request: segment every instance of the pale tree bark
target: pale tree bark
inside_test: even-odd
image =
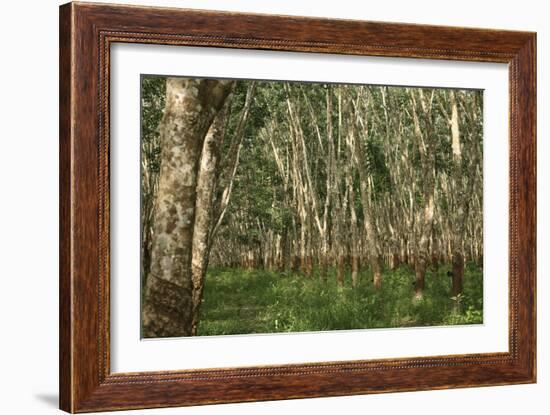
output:
[[[454,188],[453,193],[455,203],[453,207],[452,218],[452,286],[451,295],[455,297],[459,295],[462,291],[464,271],[464,263],[463,242],[466,207],[467,202],[463,190],[462,156],[460,135],[458,109],[455,92],[450,89],[451,117],[450,123],[452,144],[452,171]]]
[[[343,139],[345,139],[343,114],[348,105],[344,88],[340,85],[336,87],[336,94],[338,106],[337,138],[334,152],[334,159],[331,164],[333,167],[333,183],[332,188],[333,194],[332,198],[334,207],[332,212],[333,222],[333,254],[336,264],[336,279],[339,287],[344,287],[345,277],[345,266],[348,255],[348,248],[349,228],[347,225],[347,215],[349,199],[349,191],[346,182],[345,170],[350,165],[349,161],[345,156]]]
[[[369,202],[368,179],[365,157],[366,150],[362,142],[362,138],[354,134],[353,142],[355,147],[354,154],[354,162],[357,168],[359,180],[359,186],[363,217],[363,222],[365,237],[366,254],[373,271],[373,282],[376,289],[380,289],[382,285],[382,268],[379,247],[379,240],[374,223],[371,210],[369,208]],[[362,127],[364,136],[368,138],[368,129],[367,125],[357,111],[357,104],[355,110],[358,121]]]
[[[272,152],[277,168],[278,174],[282,181],[283,201],[283,205],[285,209],[291,208],[293,204],[289,201],[290,197],[289,193],[290,171],[288,150],[282,149],[281,151],[275,143],[276,127],[275,123],[272,119],[264,128],[260,130],[260,136],[264,142],[267,155]],[[291,261],[291,244],[289,232],[290,225],[286,217],[284,218],[282,232],[280,238],[280,253],[279,270],[285,271],[290,269]],[[285,158],[285,152],[287,156]]]
[[[327,88],[326,97],[327,130],[328,149],[327,164],[326,193],[322,215],[319,207],[321,201],[312,176],[307,146],[302,127],[298,104],[292,96],[290,86],[285,84],[287,95],[286,100],[292,144],[293,162],[292,175],[297,192],[298,211],[301,223],[301,239],[300,243],[302,259],[302,269],[307,276],[312,276],[312,267],[311,248],[312,215],[321,240],[321,250],[319,262],[320,268],[320,279],[327,280],[327,274],[329,250],[328,239],[328,220],[331,196],[332,171],[331,162],[333,160],[332,125],[331,121],[332,107],[330,96],[330,89]],[[320,130],[315,123],[317,133],[320,134]]]
[[[357,216],[354,204],[355,197],[354,196],[354,192],[352,178],[351,173],[346,177],[348,189],[350,202],[350,219],[351,241],[350,245],[351,263],[351,272],[352,286],[355,287],[357,286],[359,279],[359,242],[358,229],[357,222],[358,224]]]
[[[228,153],[223,159],[221,168],[223,175],[217,175],[216,180],[216,186],[221,195],[215,204],[213,211],[214,216],[213,221],[214,225],[210,229],[210,240],[211,242],[222,223],[228,208],[233,188],[234,181],[239,163],[240,155],[245,128],[248,120],[257,85],[256,81],[251,81],[248,86],[244,106],[240,114],[234,134],[231,138],[231,141]]]
[[[473,95],[462,93],[457,95],[457,103],[459,114],[461,153],[465,156],[462,157],[462,170],[463,194],[467,193],[468,197],[461,197],[464,203],[463,244],[463,252],[464,256],[476,261],[479,266],[483,267],[483,222],[482,218],[483,178],[483,152],[482,148],[483,126],[483,115],[482,104],[483,96],[480,92]]]
[[[318,227],[321,234],[322,245],[321,248],[321,264],[320,275],[322,280],[327,281],[328,277],[329,251],[329,216],[332,205],[333,187],[334,161],[335,161],[333,131],[332,114],[333,110],[332,103],[332,95],[331,97],[332,88],[328,85],[326,95],[326,130],[328,153],[327,161],[326,184],[326,194],[323,212],[323,217],[322,228]],[[310,175],[307,179],[311,182]]]
[[[165,337],[188,336],[192,332],[193,290],[191,265],[195,212],[197,176],[201,152],[205,136],[215,116],[222,106],[232,86],[233,81],[224,81],[178,78],[166,78],[166,103],[161,128],[161,163],[158,190],[156,196],[150,271],[145,289],[144,304],[142,310],[142,336],[147,337]]]
[[[231,191],[239,160],[240,148],[244,131],[249,115],[256,86],[256,82],[251,82],[248,89],[244,107],[239,117],[239,121],[232,142],[233,148],[226,161],[227,173],[227,179],[222,195],[221,204],[217,206],[219,212],[214,212],[214,194],[219,185],[220,148],[224,139],[229,113],[229,105],[226,104],[214,119],[204,141],[197,183],[197,191],[196,210],[192,254],[193,306],[192,329],[192,335],[196,335],[199,321],[200,308],[202,301],[205,279],[212,243],[212,239],[215,235],[230,200]],[[213,216],[217,213],[217,217]]]
[[[398,111],[391,110],[392,117],[388,116],[392,100],[388,87],[379,87],[378,89],[382,103],[383,117],[383,134],[384,138],[383,142],[386,164],[390,172],[388,181],[391,191],[388,196],[384,197],[384,205],[381,210],[385,212],[387,240],[388,260],[389,265],[392,270],[399,266],[400,262],[400,247],[399,232],[398,228],[400,224],[406,221],[405,215],[401,215],[399,198],[397,181],[393,175],[400,174],[397,170],[399,169],[399,165],[395,161],[396,150],[392,142],[392,138],[399,142],[400,134],[398,130],[400,115]],[[399,220],[394,219],[399,218]]]
[[[348,161],[345,165],[345,178],[349,199],[350,221],[350,234],[351,238],[350,243],[350,254],[352,287],[357,287],[359,280],[359,271],[360,241],[359,234],[357,213],[355,205],[354,175],[353,162],[355,155],[354,153],[356,149],[354,141],[353,128],[348,128],[346,138],[346,143],[348,150]]]
[[[228,105],[225,105],[215,118],[206,136],[203,146],[197,184],[196,212],[195,217],[192,252],[193,309],[192,326],[192,335],[196,335],[205,277],[208,264],[211,244],[209,240],[213,213],[213,208],[212,204],[215,187],[216,173],[218,169],[220,156],[220,147],[223,141],[228,113]]]
[[[421,128],[418,114],[416,96],[415,90],[410,90],[410,94],[412,103],[412,112],[415,134],[420,155],[421,171],[420,182],[422,186],[422,190],[424,206],[418,213],[419,232],[417,241],[416,250],[415,272],[416,276],[415,285],[415,295],[417,299],[422,299],[425,285],[425,277],[429,256],[429,244],[431,236],[434,217],[435,199],[435,155],[431,126],[431,98],[428,104],[421,88],[417,91],[425,123],[425,129]]]

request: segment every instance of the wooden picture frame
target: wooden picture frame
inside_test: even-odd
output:
[[[536,34],[524,32],[250,14],[82,3],[70,3],[60,7],[60,408],[69,412],[83,412],[328,396],[526,383],[536,381]],[[135,373],[110,373],[109,298],[109,229],[109,78],[110,46],[115,42],[271,50],[505,63],[509,65],[510,144],[509,301],[509,352],[412,358],[293,364],[273,366]]]

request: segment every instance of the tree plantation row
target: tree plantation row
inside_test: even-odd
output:
[[[426,272],[430,265],[449,264],[451,281],[448,297],[456,297],[462,292],[465,262],[482,264],[483,243],[482,196],[483,101],[482,91],[285,82],[146,77],[142,78],[142,233],[143,333],[145,337],[196,335],[208,267],[288,272],[323,283],[331,276],[338,286],[357,286],[368,270],[375,290],[383,288],[385,272],[406,264],[415,274],[409,297],[423,298]]]

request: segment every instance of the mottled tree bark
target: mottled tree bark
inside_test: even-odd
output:
[[[220,147],[223,142],[229,109],[227,105],[215,117],[205,139],[202,152],[197,185],[196,213],[194,230],[192,260],[193,300],[192,335],[196,335],[199,321],[200,309],[202,301],[205,278],[209,260],[212,242],[230,200],[232,187],[239,161],[239,155],[242,139],[252,103],[256,86],[256,82],[251,82],[248,89],[244,107],[239,118],[239,122],[231,142],[231,149],[225,162],[225,176],[221,184],[220,169]],[[214,207],[214,193],[221,186],[223,190],[220,204]]]
[[[192,328],[192,335],[196,335],[197,327],[205,277],[208,263],[211,244],[209,240],[213,211],[212,201],[215,188],[216,174],[219,164],[220,148],[224,135],[228,111],[228,106],[224,105],[224,109],[217,114],[206,136],[203,146],[197,184],[196,211],[195,216],[192,252],[193,309]]]
[[[165,337],[188,336],[192,332],[193,289],[191,265],[195,212],[197,175],[201,153],[205,136],[215,116],[220,109],[230,90],[232,81],[224,81],[180,78],[166,78],[166,105],[161,127],[161,163],[158,190],[156,196],[150,271],[145,289],[144,304],[142,310],[142,336],[147,337]]]

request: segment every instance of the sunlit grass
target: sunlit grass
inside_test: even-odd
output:
[[[334,269],[330,271],[328,283],[320,282],[316,274],[312,279],[290,273],[262,270],[222,269],[210,269],[206,278],[204,298],[198,335],[215,335],[338,330],[482,323],[482,271],[471,263],[465,269],[464,291],[459,299],[450,298],[450,279],[447,275],[449,265],[427,271],[424,299],[414,300],[412,283],[415,275],[407,266],[383,273],[383,287],[379,292],[374,289],[370,272],[366,271],[361,274],[358,286],[352,289],[349,273],[344,288],[337,287]]]

